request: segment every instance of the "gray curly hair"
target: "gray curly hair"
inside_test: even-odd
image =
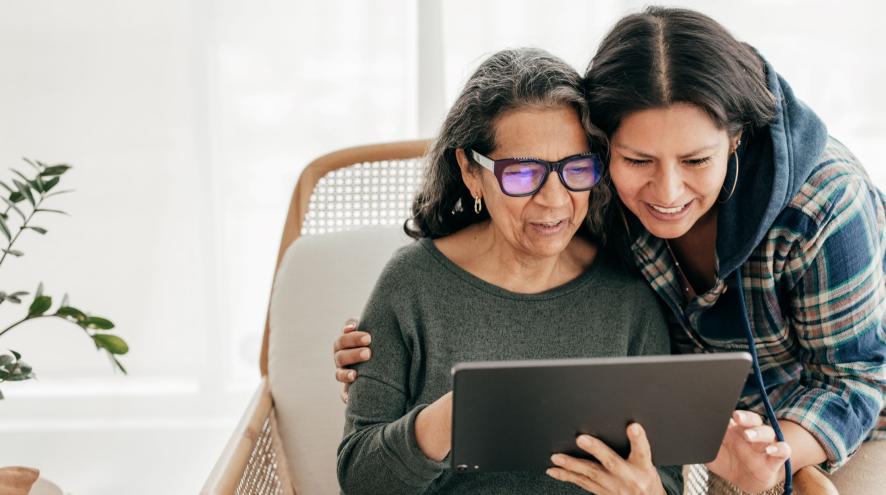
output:
[[[412,238],[442,237],[488,218],[488,213],[475,214],[472,208],[462,208],[474,200],[463,182],[455,154],[456,148],[473,149],[486,155],[495,150],[495,120],[505,112],[520,108],[570,106],[575,109],[590,140],[600,143],[606,143],[606,136],[590,122],[588,105],[582,91],[581,79],[577,71],[562,60],[541,49],[529,48],[501,50],[485,60],[472,75],[445,118],[438,136],[432,144],[428,153],[424,182],[413,203],[412,216],[404,225],[404,231]],[[602,183],[591,191],[586,225],[591,235],[601,241],[605,239],[604,231],[611,190]],[[471,166],[477,168],[481,167],[472,161]]]

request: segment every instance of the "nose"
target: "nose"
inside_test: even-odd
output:
[[[657,168],[656,174],[652,174],[650,186],[654,193],[655,200],[661,202],[663,206],[674,206],[682,199],[684,186],[684,180],[679,166],[671,164],[660,164]]]
[[[552,171],[546,180],[542,188],[533,196],[533,200],[540,205],[549,208],[557,208],[569,202],[569,192],[562,183],[558,174]]]

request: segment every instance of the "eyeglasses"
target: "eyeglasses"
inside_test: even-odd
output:
[[[600,179],[602,171],[602,162],[598,154],[590,152],[570,156],[556,162],[550,162],[534,158],[510,158],[494,160],[470,149],[471,156],[477,163],[494,173],[504,194],[514,197],[534,195],[542,188],[551,172],[556,172],[562,183],[568,190],[577,192],[590,190]]]

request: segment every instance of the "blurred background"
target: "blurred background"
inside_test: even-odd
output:
[[[35,368],[40,380],[1,384],[6,398],[0,402],[0,465],[33,465],[71,494],[189,494],[198,492],[258,382],[258,353],[281,229],[292,188],[303,166],[322,153],[357,144],[431,137],[463,82],[483,57],[501,48],[532,45],[549,50],[583,71],[600,39],[619,16],[641,9],[647,2],[608,0],[394,0],[357,2],[341,0],[114,0],[0,0],[0,164],[28,170],[21,157],[74,165],[62,180],[76,192],[52,199],[53,206],[72,214],[42,220],[49,234],[24,236],[20,245],[26,256],[7,260],[0,270],[0,290],[34,290],[41,280],[50,295],[70,294],[73,305],[112,319],[132,349],[123,359],[130,376],[117,374],[77,328],[60,321],[36,321],[17,328],[1,339],[0,350],[15,349]],[[886,169],[878,153],[886,146],[886,69],[882,28],[886,4],[852,0],[670,1],[711,14],[741,39],[755,45],[829,125],[830,132],[856,152],[880,186],[886,188]],[[26,307],[0,304],[2,322],[18,320]]]

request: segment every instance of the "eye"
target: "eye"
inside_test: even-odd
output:
[[[691,166],[702,166],[710,162],[711,161],[711,157],[709,155],[708,157],[700,158],[695,159],[685,160],[685,163]]]
[[[647,159],[636,159],[625,156],[623,156],[623,158],[629,165],[634,166],[642,166],[647,164],[651,162],[651,160]]]

